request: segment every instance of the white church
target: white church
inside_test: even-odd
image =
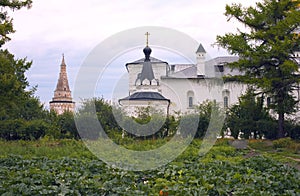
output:
[[[196,64],[171,64],[151,56],[152,49],[147,44],[143,50],[145,57],[133,62],[125,64],[129,75],[129,96],[119,99],[119,103],[129,115],[134,116],[137,108],[150,107],[168,113],[173,114],[179,111],[181,114],[193,112],[196,106],[207,100],[211,101],[216,100],[221,106],[226,108],[238,102],[238,98],[246,91],[246,85],[235,82],[228,82],[222,83],[221,89],[217,89],[218,92],[215,92],[214,88],[223,76],[230,75],[235,75],[239,72],[232,70],[225,65],[238,60],[240,58],[233,56],[229,56],[219,57],[208,60],[206,58],[207,54],[202,44],[195,48],[196,58]]]

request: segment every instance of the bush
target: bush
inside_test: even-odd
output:
[[[75,122],[73,113],[69,112],[64,112],[64,113],[58,116],[58,125],[60,129],[60,132],[61,138],[67,138],[80,139],[80,137],[77,130]]]
[[[204,130],[203,127],[200,127],[198,126],[199,122],[199,115],[197,114],[187,114],[189,115],[185,115],[180,118],[180,121],[178,129],[179,129],[178,131],[182,137],[185,137],[194,136],[193,132],[195,131],[193,129],[197,128],[197,133],[196,131],[195,137],[204,135],[205,128]]]
[[[289,123],[285,123],[287,124],[286,129],[290,137],[295,140],[300,140],[300,125],[299,123],[295,123],[291,122]]]
[[[273,144],[274,148],[288,148],[293,142],[291,138],[287,137],[288,138],[283,138],[276,140],[273,141]]]
[[[234,105],[228,110],[226,122],[228,128],[230,128],[231,134],[236,140],[240,136],[246,139],[254,138],[255,139],[264,137],[270,139],[276,138],[277,134],[276,129],[277,131],[277,125],[274,119],[271,117],[266,108],[263,107],[262,103],[263,97],[256,97],[254,90],[250,88],[246,91],[245,95],[241,96],[238,103]]]
[[[100,125],[98,119],[93,116],[86,114],[82,114],[75,117],[76,119],[76,126],[81,137],[82,138],[94,140],[96,140],[99,138],[101,129],[103,129]]]
[[[27,121],[23,119],[15,119],[13,120],[9,120],[1,121],[0,126],[0,137],[6,140],[33,140],[38,139],[44,136],[46,132],[48,132],[49,127],[45,121],[41,120],[35,120]]]

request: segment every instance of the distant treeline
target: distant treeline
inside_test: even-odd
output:
[[[139,108],[136,117],[129,117],[119,108],[115,108],[102,98],[95,98],[83,101],[82,105],[79,110],[75,113],[66,112],[61,115],[57,115],[54,111],[49,111],[44,109],[36,98],[31,98],[30,102],[26,102],[26,106],[23,110],[23,114],[19,116],[11,114],[9,118],[2,118],[0,122],[0,137],[5,140],[35,140],[46,136],[58,139],[62,138],[87,139],[96,139],[104,133],[109,137],[117,141],[121,139],[131,138],[138,139],[150,139],[170,137],[175,134],[179,134],[183,137],[191,136],[197,138],[203,138],[211,121],[213,109],[221,110],[216,103],[207,101],[197,106],[194,113],[190,114],[180,114],[172,115],[167,118],[158,112],[153,111],[149,108]],[[241,97],[239,103],[230,108],[226,112],[226,116],[224,124],[221,130],[217,130],[220,137],[225,136],[231,136],[235,138],[259,138],[276,139],[277,121],[269,113],[267,109],[260,104],[261,100],[252,95],[250,89],[245,95]],[[300,125],[292,121],[286,121],[287,138],[300,139]],[[196,121],[195,131],[191,130]],[[77,128],[80,127],[79,134]],[[144,135],[141,133],[151,133]]]

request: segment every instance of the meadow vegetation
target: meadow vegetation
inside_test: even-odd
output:
[[[43,194],[52,195],[77,195],[81,194],[98,195],[196,195],[247,195],[251,194],[266,195],[296,195],[300,193],[300,187],[299,182],[300,172],[296,167],[298,162],[291,163],[291,160],[287,161],[286,155],[278,153],[272,158],[272,154],[266,155],[261,147],[265,145],[272,145],[268,152],[274,151],[278,148],[277,143],[282,141],[249,141],[250,148],[244,149],[237,149],[229,145],[232,140],[220,139],[209,152],[202,156],[198,155],[202,140],[195,139],[182,154],[167,165],[152,170],[140,171],[131,171],[120,169],[105,163],[93,155],[85,146],[82,141],[71,139],[63,139],[57,140],[49,138],[45,138],[37,141],[1,141],[0,175],[0,194],[9,195],[39,195]],[[136,142],[128,142],[119,144],[138,151],[142,145],[145,150],[156,148],[162,144],[164,139],[144,140]],[[281,147],[281,151],[290,151],[290,146]],[[298,151],[294,156],[300,156]]]

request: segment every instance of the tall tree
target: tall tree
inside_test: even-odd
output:
[[[298,65],[295,59],[296,53],[299,49],[300,42],[300,38],[297,33],[297,29],[300,25],[300,21],[299,0],[263,0],[262,2],[258,2],[255,7],[252,6],[245,8],[240,4],[227,5],[225,14],[228,18],[228,20],[235,19],[245,26],[246,30],[242,31],[238,29],[238,33],[228,33],[223,36],[217,36],[217,44],[226,49],[233,55],[238,55],[241,57],[239,61],[229,64],[230,67],[240,70],[243,74],[233,78],[248,84],[254,85],[259,88],[261,93],[269,94],[274,100],[273,104],[274,108],[278,115],[278,129],[277,138],[285,137],[284,123],[285,115],[294,112],[295,105],[297,102],[292,92],[298,87],[299,80],[298,73]]]
[[[24,117],[24,111],[27,111],[26,107],[28,102],[33,103],[35,98],[32,95],[33,91],[26,91],[26,89],[29,85],[29,84],[26,78],[25,73],[31,66],[31,62],[27,62],[25,57],[25,59],[14,60],[14,55],[8,52],[8,50],[2,49],[3,44],[10,40],[9,35],[14,32],[12,20],[8,15],[8,10],[17,10],[23,7],[30,7],[32,2],[29,0],[24,1],[10,0],[1,0],[0,3],[0,54],[0,98],[1,102],[0,107],[0,120],[10,119],[15,118],[20,118]]]

